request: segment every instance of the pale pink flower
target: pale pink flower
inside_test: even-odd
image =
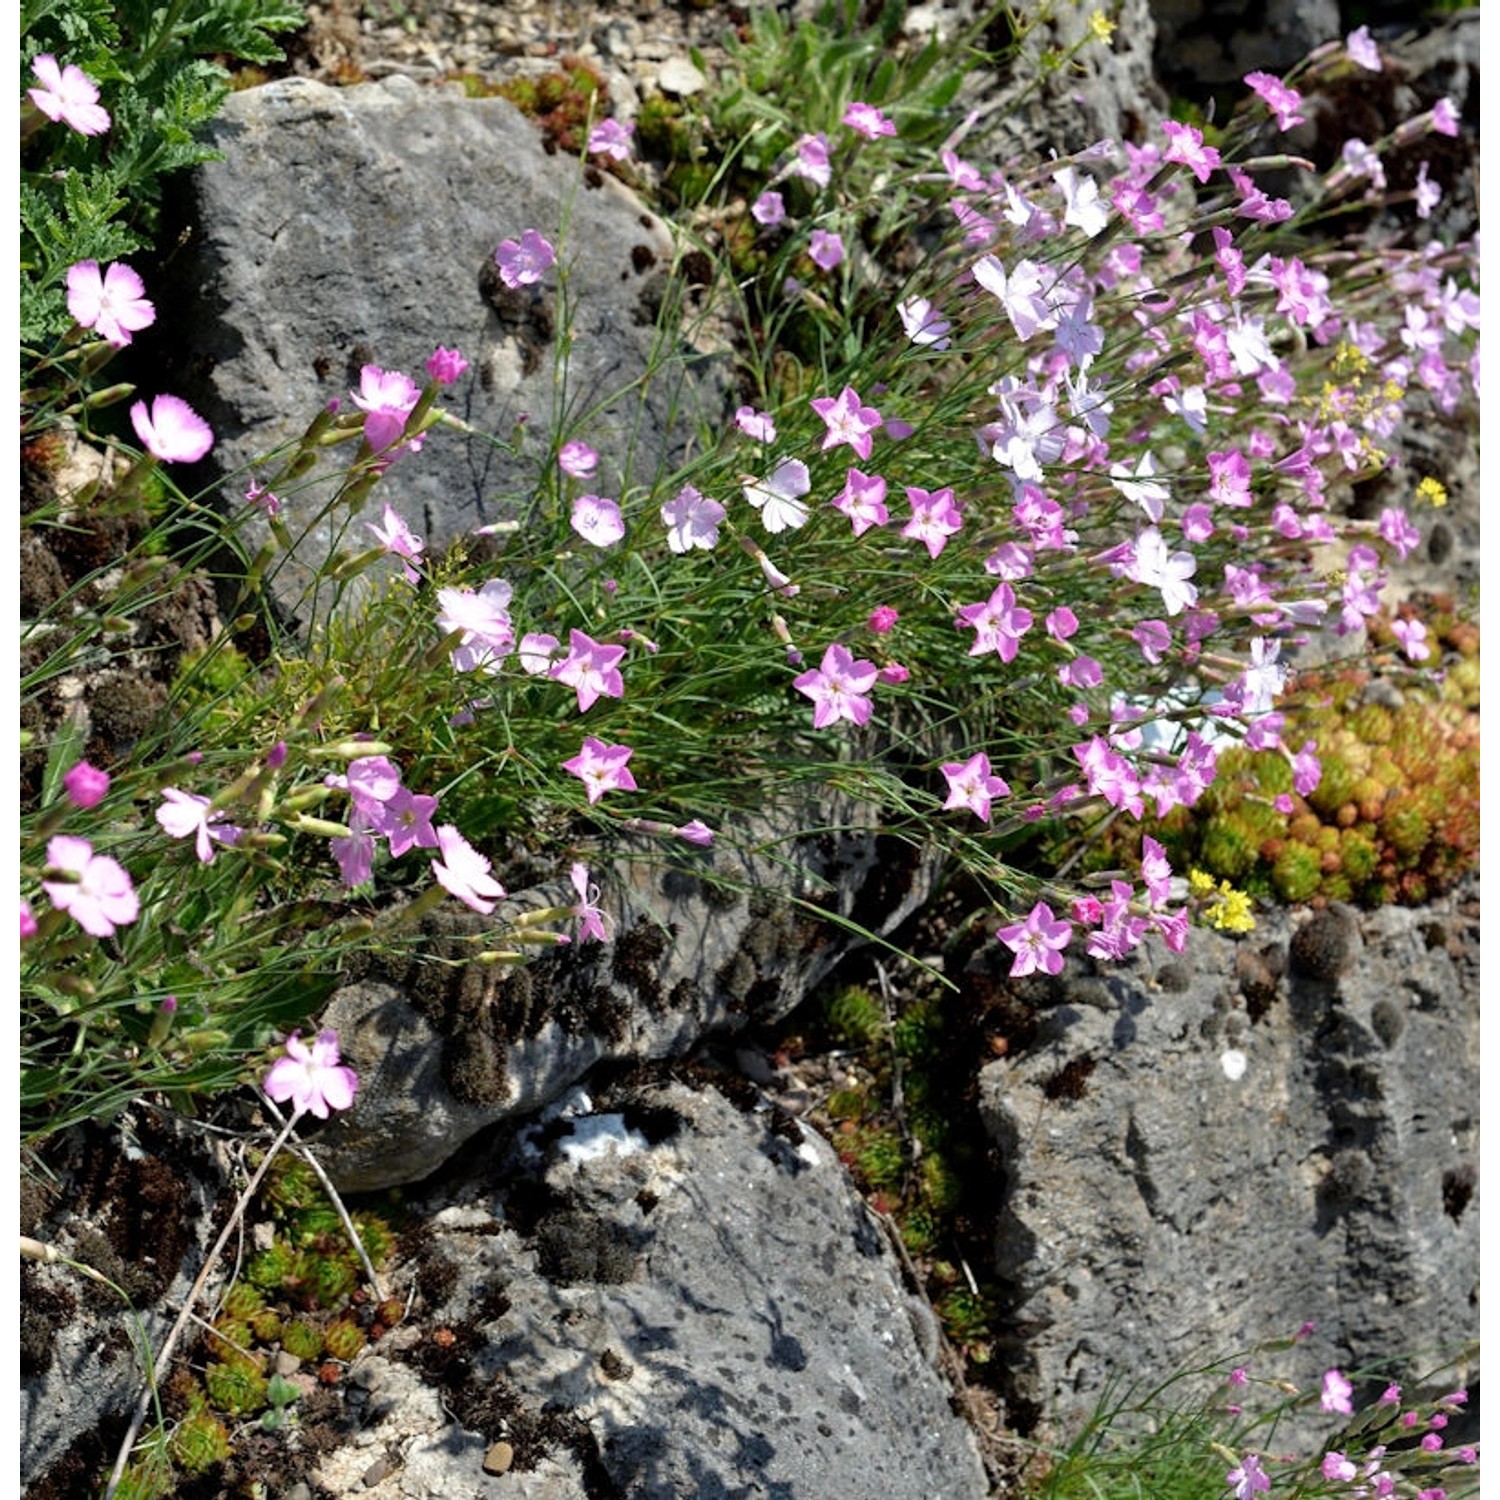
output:
[[[826,272],[830,272],[846,258],[842,238],[835,232],[814,229],[811,233],[808,250],[809,256],[818,267]]]
[[[84,260],[70,266],[66,274],[68,312],[80,326],[94,329],[100,337],[116,347],[124,347],[132,341],[132,334],[152,325],[157,317],[153,303],[144,297],[144,285],[138,274],[123,262],[111,263],[102,273],[96,260]]]
[[[421,562],[425,543],[415,536],[399,513],[387,502],[384,506],[382,524],[364,523],[388,552],[401,558],[405,579],[412,584],[419,584],[421,576],[415,565]]]
[[[434,876],[448,892],[477,912],[488,915],[506,894],[502,885],[491,876],[491,861],[474,850],[453,824],[444,824],[436,829],[440,859],[431,861]]]
[[[823,420],[827,429],[821,447],[825,450],[846,443],[862,459],[869,459],[872,449],[872,433],[882,425],[883,418],[877,409],[864,405],[857,390],[847,385],[838,397],[811,398],[809,405]]]
[[[558,453],[558,463],[563,472],[576,479],[588,479],[595,473],[599,460],[599,455],[590,445],[581,440],[573,439],[563,444]]]
[[[1049,974],[1060,973],[1064,966],[1063,950],[1072,937],[1072,925],[1065,920],[1057,918],[1049,904],[1038,901],[1025,920],[1000,928],[996,935],[1016,956],[1010,972],[1010,977],[1023,977],[1040,969]]]
[[[43,888],[54,907],[73,916],[86,931],[95,937],[111,937],[118,927],[134,922],[139,914],[139,902],[129,875],[118,862],[106,856],[96,855],[88,840],[60,834],[50,840],[47,847],[48,870],[77,877],[73,879],[42,881]]]
[[[1286,131],[1303,122],[1303,116],[1298,112],[1302,101],[1300,93],[1272,74],[1261,71],[1254,71],[1245,75],[1244,82],[1260,97],[1275,116],[1279,130]]]
[[[519,664],[528,675],[542,675],[550,670],[553,657],[561,647],[558,639],[549,633],[534,632],[523,635],[517,649]]]
[[[74,806],[84,810],[91,809],[104,799],[110,785],[110,778],[107,773],[94,767],[86,761],[79,761],[61,778],[65,793]]]
[[[608,918],[598,905],[600,891],[597,885],[590,884],[588,867],[576,861],[570,867],[570,879],[579,897],[579,901],[573,908],[573,913],[580,923],[579,937],[581,941],[595,940],[603,942],[608,940]]]
[[[495,253],[495,259],[502,282],[512,290],[539,282],[556,260],[554,247],[536,229],[525,229],[519,241],[508,238],[500,243]]]
[[[759,223],[766,227],[773,227],[781,222],[785,217],[785,207],[782,193],[768,189],[760,194],[751,208],[751,215]]]
[[[1238,1466],[1227,1472],[1225,1481],[1230,1487],[1234,1500],[1252,1500],[1257,1493],[1269,1493],[1272,1486],[1270,1476],[1265,1473],[1258,1455],[1254,1453],[1246,1453]]]
[[[1455,138],[1459,133],[1459,115],[1451,99],[1445,96],[1437,101],[1432,108],[1432,129],[1436,133]]]
[[[583,782],[588,801],[592,806],[611,790],[637,790],[637,784],[627,764],[634,751],[626,745],[609,745],[592,736],[586,736],[578,755],[562,763],[563,768],[576,776]]]
[[[745,435],[764,444],[775,443],[777,432],[773,417],[768,413],[759,412],[750,405],[742,405],[736,410],[735,417],[736,426]]]
[[[419,400],[420,393],[414,382],[402,372],[386,370],[372,363],[361,367],[360,390],[350,393],[353,404],[366,413],[363,431],[366,440],[374,452],[394,459],[399,453],[385,453],[401,436],[410,415]],[[424,439],[419,435],[408,440],[398,452],[419,452]]]
[[[920,296],[911,296],[898,303],[897,310],[906,336],[912,343],[942,351],[950,346],[951,323],[940,315],[928,299]]]
[[[804,134],[794,146],[794,159],[788,168],[792,175],[803,177],[819,187],[827,187],[831,177],[831,168],[827,136],[821,133],[815,134]]]
[[[1351,1398],[1353,1391],[1352,1385],[1337,1368],[1327,1370],[1322,1378],[1320,1401],[1322,1412],[1351,1415],[1353,1410]]]
[[[425,368],[429,377],[439,385],[446,387],[457,381],[469,367],[469,361],[457,350],[438,346],[426,361]]]
[[[695,548],[711,551],[718,539],[718,526],[725,518],[725,508],[717,502],[704,496],[693,485],[685,485],[675,498],[660,508],[662,523],[668,528],[668,546],[672,552],[681,554]]]
[[[1426,660],[1431,654],[1430,648],[1426,645],[1427,628],[1421,621],[1398,618],[1392,621],[1391,628],[1409,659],[1413,661]]]
[[[1204,145],[1202,132],[1194,127],[1171,120],[1164,120],[1161,127],[1169,142],[1163,156],[1164,161],[1180,163],[1190,170],[1200,183],[1206,183],[1213,170],[1220,165],[1220,154],[1217,149]]]
[[[778,462],[771,474],[762,480],[747,478],[741,487],[747,502],[760,511],[762,523],[767,531],[774,534],[789,529],[799,529],[807,522],[809,511],[803,498],[811,488],[809,469],[800,459],[784,458]]]
[[[342,880],[348,889],[356,889],[371,879],[376,849],[376,839],[357,803],[348,820],[349,832],[348,836],[335,836],[329,840],[330,852],[339,868]]]
[[[906,494],[912,510],[912,518],[902,529],[901,535],[921,541],[935,560],[944,549],[948,539],[962,529],[962,516],[950,487],[930,492],[919,487],[906,486]]]
[[[587,143],[587,150],[590,154],[605,155],[620,163],[629,160],[632,154],[632,138],[635,128],[634,123],[626,124],[612,118],[600,121],[591,130]]]
[[[871,717],[872,705],[866,694],[874,687],[878,671],[873,663],[855,659],[845,646],[835,643],[828,647],[818,668],[808,670],[794,679],[793,686],[814,701],[813,728],[823,728],[842,720],[863,726]]]
[[[1357,1466],[1340,1451],[1334,1449],[1325,1455],[1320,1466],[1323,1477],[1329,1481],[1346,1482],[1354,1480],[1359,1472]]]
[[[233,846],[241,836],[241,830],[226,821],[222,811],[212,808],[209,798],[185,792],[175,787],[167,787],[162,790],[164,801],[155,814],[158,823],[172,838],[194,838],[197,856],[201,863],[211,864],[215,857],[214,843]]]
[[[1040,331],[1050,331],[1058,325],[1058,310],[1051,299],[1057,288],[1056,274],[1027,259],[1021,259],[1009,273],[996,255],[989,254],[979,257],[971,269],[975,282],[998,299],[1004,307],[1019,338],[1024,342]]]
[[[214,438],[209,425],[181,398],[165,394],[154,398],[149,411],[144,401],[137,401],[129,408],[132,424],[144,447],[159,461],[193,463],[204,457],[213,446]]]
[[[897,126],[878,107],[861,101],[849,103],[840,122],[866,138],[872,140],[897,134]]]
[[[513,594],[513,586],[506,580],[492,579],[477,590],[449,588],[437,590],[438,615],[436,624],[444,634],[461,631],[460,641],[450,654],[455,671],[465,673],[479,669],[491,674],[499,672],[504,658],[514,647],[514,635],[508,607]]]
[[[438,797],[413,792],[402,785],[380,807],[379,816],[374,819],[374,830],[387,838],[391,856],[398,859],[413,847],[430,848],[439,846],[432,819],[438,805]]]
[[[1007,663],[1015,659],[1021,638],[1032,625],[1033,617],[1030,611],[1017,605],[1015,595],[1009,583],[1001,582],[988,600],[962,607],[957,611],[956,622],[960,628],[973,628],[977,634],[968,654],[974,656],[993,650]]]
[[[28,89],[29,96],[49,119],[62,122],[86,137],[101,134],[109,129],[111,121],[108,111],[97,103],[99,92],[97,85],[76,65],[68,64],[60,68],[54,56],[44,53],[33,59],[33,73],[41,86]]]
[[[623,680],[617,666],[626,653],[623,646],[605,644],[594,640],[584,632],[575,629],[570,631],[570,648],[566,659],[550,667],[549,676],[575,688],[579,711],[584,713],[602,696],[623,697]]]
[[[272,1065],[263,1083],[263,1091],[276,1103],[291,1103],[294,1117],[309,1112],[321,1119],[328,1118],[331,1110],[344,1110],[352,1105],[359,1084],[354,1069],[340,1063],[340,1050],[336,1031],[326,1028],[308,1045],[299,1040],[299,1033],[295,1031],[284,1042],[286,1055]]]
[[[887,488],[886,480],[880,475],[867,475],[851,466],[847,471],[845,488],[830,503],[849,518],[854,536],[858,537],[873,526],[884,526],[890,518],[885,503]]]
[[[1101,233],[1108,224],[1108,209],[1100,197],[1098,184],[1094,177],[1070,165],[1053,172],[1053,179],[1063,194],[1065,205],[1063,223],[1078,228],[1091,238]]]
[[[677,836],[685,841],[700,847],[710,847],[714,840],[713,831],[700,820],[695,819],[674,829]]]
[[[1362,25],[1347,35],[1345,42],[1345,51],[1350,60],[1368,71],[1379,72],[1383,70],[1383,63],[1377,46],[1371,36],[1368,25]]]
[[[948,792],[944,810],[966,807],[985,823],[990,823],[992,798],[1010,795],[1010,788],[1002,778],[992,773],[989,757],[985,752],[980,752],[965,762],[943,763],[941,770],[948,783]]]
[[[246,501],[262,510],[269,516],[274,517],[279,514],[283,501],[265,486],[257,486],[252,479],[245,493]]]
[[[574,500],[571,511],[570,523],[573,530],[588,543],[599,548],[608,547],[621,540],[626,531],[618,503],[610,498],[585,493]]]
[[[1142,585],[1159,588],[1167,615],[1174,616],[1197,602],[1197,588],[1188,581],[1196,571],[1196,559],[1189,553],[1180,551],[1172,552],[1155,526],[1145,528],[1136,539],[1131,560],[1126,567],[1127,576]]]

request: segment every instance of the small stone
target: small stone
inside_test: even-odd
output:
[[[509,1442],[500,1441],[493,1444],[486,1453],[482,1463],[483,1472],[489,1475],[500,1475],[509,1471],[514,1461],[514,1448]]]
[[[272,1363],[273,1372],[287,1378],[294,1374],[300,1369],[302,1361],[296,1356],[282,1349],[276,1353]]]
[[[361,1477],[361,1484],[366,1488],[373,1488],[381,1482],[391,1472],[392,1466],[388,1458],[382,1457],[371,1464]]]
[[[658,77],[658,85],[663,93],[686,97],[703,90],[707,82],[700,70],[687,58],[679,56],[669,59],[662,65]]]

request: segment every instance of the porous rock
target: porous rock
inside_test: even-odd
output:
[[[1269,912],[1244,940],[1195,928],[1187,949],[1192,981],[1184,991],[1161,987],[1153,976],[1165,953],[1145,948],[1109,972],[1119,1003],[1108,1013],[1067,999],[1074,963],[1064,975],[1064,1001],[1044,1018],[1041,1045],[983,1070],[981,1086],[985,1124],[1003,1155],[1006,1185],[995,1252],[1020,1337],[1013,1352],[1013,1406],[1076,1424],[1112,1379],[1184,1369],[1316,1322],[1316,1331],[1293,1353],[1289,1377],[1314,1385],[1325,1367],[1356,1368],[1414,1350],[1453,1349],[1478,1336],[1478,1218],[1472,1194],[1452,1189],[1471,1182],[1479,1142],[1477,923],[1462,961],[1425,943],[1433,912],[1390,908],[1361,917],[1363,956],[1333,984],[1290,970],[1275,1001],[1252,1024],[1234,1004],[1236,953],[1242,943],[1285,946],[1301,913]],[[1435,909],[1452,912],[1464,887]],[[1061,1087],[1070,1068],[1080,1088]]]
[[[635,389],[651,354],[657,288],[647,288],[672,263],[673,245],[665,225],[616,179],[544,150],[538,130],[503,98],[469,99],[398,76],[339,90],[307,79],[287,79],[232,95],[209,134],[223,158],[197,167],[190,178],[190,235],[173,292],[186,349],[181,389],[208,418],[218,438],[211,460],[226,477],[225,503],[241,508],[248,474],[267,479],[266,453],[297,438],[327,401],[348,402],[365,363],[405,372],[423,384],[423,363],[438,345],[459,349],[471,366],[441,401],[474,432],[433,431],[420,454],[400,457],[378,490],[433,547],[481,525],[515,517],[536,492],[555,413],[564,402],[585,419],[578,430],[603,456],[595,485],[612,496],[653,478],[699,414],[723,412],[677,364],[655,373],[644,394]],[[553,386],[560,310],[557,267],[502,317],[478,280],[501,242],[532,227],[553,241],[567,270],[573,336],[565,391]],[[329,481],[303,478],[281,495],[302,566],[279,573],[277,588],[287,603],[330,552],[345,514],[323,519],[302,537],[332,495]],[[354,454],[346,443],[317,471],[327,476]]]
[[[318,1480],[334,1492],[373,1450],[407,1450],[414,1461],[370,1491],[373,1500],[441,1500],[494,1484],[522,1500],[608,1494],[642,1500],[693,1495],[837,1495],[850,1500],[967,1500],[989,1492],[972,1433],[950,1407],[950,1391],[921,1350],[897,1259],[825,1142],[810,1134],[796,1140],[767,1113],[734,1107],[715,1090],[651,1081],[606,1090],[580,1108],[618,1112],[617,1147],[579,1150],[568,1128],[604,1118],[598,1112],[561,1119],[545,1144],[498,1142],[445,1177],[428,1208],[441,1206],[424,1253],[445,1256],[461,1269],[443,1305],[416,1309],[421,1325],[449,1327],[466,1350],[464,1366],[436,1370],[444,1408],[456,1419],[444,1432],[432,1431],[430,1398],[416,1405],[423,1427],[408,1450],[405,1394],[418,1388],[413,1370],[377,1351],[367,1358],[386,1370],[360,1438],[366,1457],[336,1453],[319,1468]],[[630,1276],[555,1278],[540,1247],[544,1229],[562,1217],[604,1225],[633,1251]],[[512,1464],[503,1481],[482,1479],[481,1460],[500,1441],[511,1445]]]

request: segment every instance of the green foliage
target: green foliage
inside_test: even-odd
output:
[[[253,1358],[232,1354],[228,1358],[211,1360],[204,1370],[204,1382],[210,1402],[219,1410],[232,1416],[249,1416],[260,1410],[266,1403],[266,1377],[260,1363]]]
[[[323,1348],[323,1333],[311,1323],[303,1319],[297,1319],[285,1325],[281,1335],[282,1347],[289,1353],[304,1361],[311,1361],[317,1359]]]
[[[587,60],[575,57],[563,57],[560,69],[535,77],[519,77],[507,80],[498,86],[496,91],[537,123],[550,147],[575,155],[581,152],[585,144],[588,125],[608,114],[608,91],[602,76]]]
[[[352,1318],[340,1317],[329,1324],[324,1332],[324,1348],[329,1356],[344,1362],[352,1361],[366,1343],[366,1333]]]
[[[863,986],[849,985],[836,990],[827,1002],[827,1023],[834,1036],[854,1046],[870,1046],[882,1040],[886,1031],[886,1013],[878,998]]]
[[[198,1411],[186,1417],[172,1433],[169,1450],[173,1462],[189,1475],[197,1475],[228,1458],[231,1450],[228,1431],[221,1420],[208,1411]]]

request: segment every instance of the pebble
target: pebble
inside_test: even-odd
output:
[[[508,1472],[514,1462],[514,1448],[509,1442],[498,1441],[489,1448],[482,1463],[483,1472],[489,1475],[499,1475]]]
[[[689,59],[682,57],[673,57],[664,62],[658,74],[658,85],[663,93],[686,97],[702,90],[707,85],[704,75]]]

